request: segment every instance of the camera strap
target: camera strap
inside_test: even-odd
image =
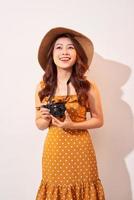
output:
[[[67,94],[63,100],[62,101],[62,102],[66,102],[69,95],[69,86],[68,86],[70,82],[70,77],[69,80],[67,82]],[[48,100],[49,103],[52,103],[52,99],[54,96],[55,95],[50,95],[50,96]]]

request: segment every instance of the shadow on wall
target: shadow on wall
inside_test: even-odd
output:
[[[132,200],[131,187],[130,180],[125,161],[125,157],[131,152],[134,146],[134,137],[132,124],[133,122],[133,117],[132,112],[130,106],[126,102],[121,99],[123,93],[121,87],[126,83],[129,78],[131,71],[129,67],[123,64],[115,62],[116,61],[107,60],[95,53],[93,60],[88,73],[88,78],[95,81],[100,91],[104,116],[104,126],[98,129],[92,129],[91,134],[93,141],[96,153],[98,165],[98,169],[100,173],[100,178],[104,187],[105,194],[107,200]]]

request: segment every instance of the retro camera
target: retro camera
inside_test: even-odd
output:
[[[56,103],[49,103],[45,105],[43,105],[40,107],[46,108],[50,110],[50,114],[51,114],[56,117],[63,117],[66,109],[65,104],[64,102],[60,102]]]

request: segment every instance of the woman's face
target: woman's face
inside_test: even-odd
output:
[[[67,69],[71,67],[75,64],[76,60],[76,51],[72,42],[70,38],[64,37],[60,37],[62,38],[58,38],[55,43],[53,51],[53,59],[55,64],[58,68]]]

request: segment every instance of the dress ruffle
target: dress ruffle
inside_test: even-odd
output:
[[[64,96],[56,96],[52,97],[52,101],[56,103],[62,101],[67,98],[67,102],[72,103],[72,102],[76,102],[78,99],[77,95],[73,94],[75,95],[69,95],[68,97]],[[43,100],[43,102],[48,102],[49,98],[47,95]]]
[[[89,181],[76,183],[73,185],[58,185],[46,183],[42,180],[37,194],[36,200],[74,200],[105,200],[103,187],[100,179],[97,179],[97,180],[93,182]]]

